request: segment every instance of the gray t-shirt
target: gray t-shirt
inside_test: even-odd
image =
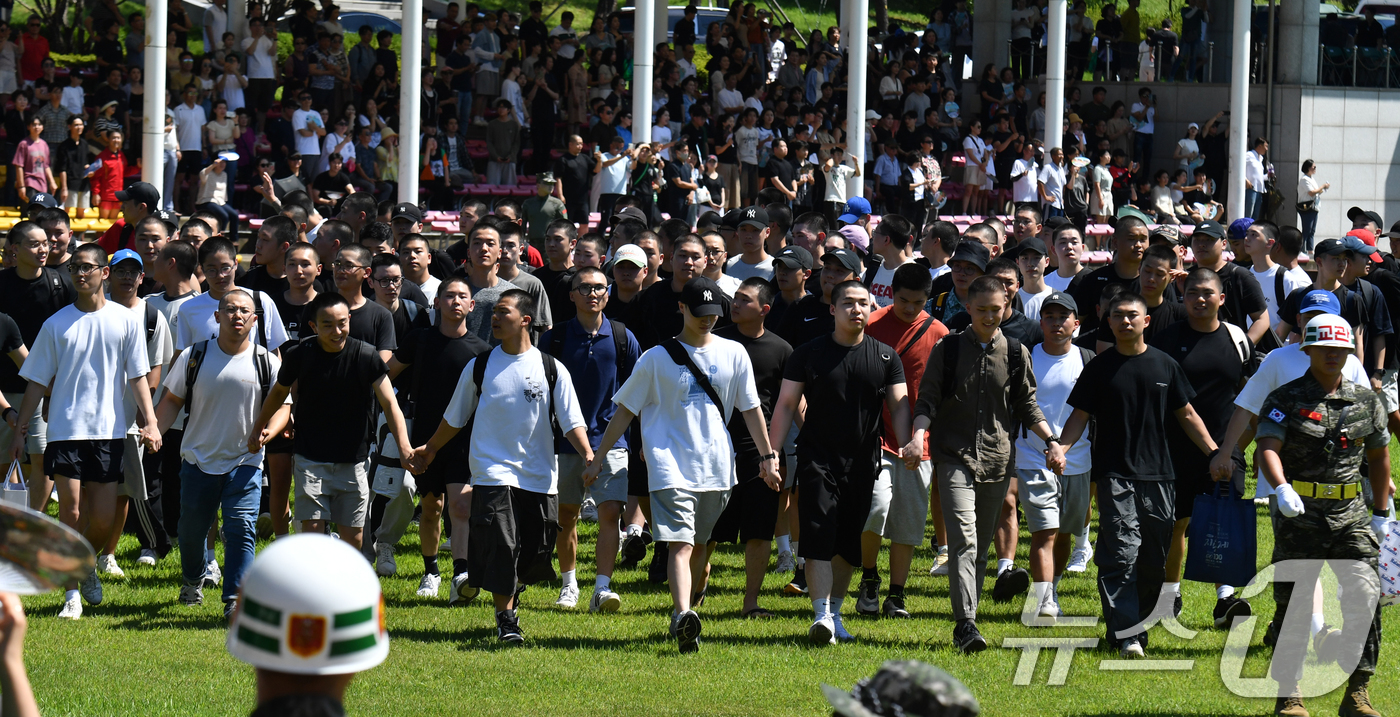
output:
[[[522,270],[517,276],[510,280],[511,284],[527,292],[535,300],[537,316],[532,325],[531,334],[532,342],[537,341],[539,336],[554,325],[551,313],[551,307],[543,283],[537,278]]]
[[[468,331],[474,334],[479,338],[493,346],[501,343],[492,337],[491,326],[491,317],[494,307],[502,293],[514,288],[522,288],[510,282],[498,278],[496,286],[491,287],[479,288],[467,281],[471,285],[474,307],[466,320]]]

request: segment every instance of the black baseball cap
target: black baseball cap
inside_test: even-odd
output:
[[[115,196],[118,201],[125,201],[130,200],[139,204],[143,204],[150,210],[156,209],[160,203],[160,195],[158,190],[152,185],[146,182],[136,182],[122,191],[118,191]]]
[[[774,258],[774,263],[781,263],[785,266],[791,269],[796,269],[811,270],[813,267],[813,258],[809,251],[802,247],[796,246],[787,246],[780,251]]]
[[[682,293],[682,299],[693,316],[723,316],[723,300],[724,294],[716,282],[703,276],[690,279],[684,287]]]
[[[752,226],[760,229],[768,227],[770,222],[767,211],[763,207],[755,206],[751,206],[739,210],[737,227]]]
[[[1044,307],[1052,305],[1060,306],[1074,313],[1076,317],[1079,315],[1079,310],[1075,301],[1069,294],[1059,291],[1055,291],[1048,295],[1041,303],[1041,308],[1043,313]]]
[[[1038,236],[1033,236],[1019,242],[1014,251],[1015,258],[1019,258],[1022,253],[1028,252],[1034,252],[1044,256],[1050,255],[1043,241]]]
[[[172,233],[179,229],[179,217],[176,213],[162,209],[157,209],[151,213],[158,217],[162,222]]]
[[[1373,211],[1365,210],[1358,206],[1352,206],[1347,213],[1347,218],[1354,223],[1360,218],[1364,218],[1373,223],[1379,228],[1384,226],[1383,221],[1379,214]]]
[[[44,192],[39,192],[32,195],[28,203],[29,208],[37,207],[50,209],[59,207],[60,203],[52,194]]]
[[[1326,239],[1316,244],[1313,251],[1314,256],[1332,255],[1332,256],[1344,254],[1351,250],[1339,239]]]
[[[645,214],[638,207],[628,206],[616,211],[609,219],[609,225],[615,225],[626,219],[633,219],[642,222],[645,226],[650,224]]]
[[[968,240],[962,240],[957,246],[949,261],[965,261],[975,265],[984,272],[990,260],[990,253],[987,247],[978,241]]]
[[[1204,235],[1218,240],[1226,237],[1226,229],[1216,221],[1208,219],[1204,219],[1196,225],[1192,233],[1192,237],[1199,234]]]
[[[847,270],[855,275],[860,276],[863,265],[861,260],[852,250],[843,248],[839,248],[824,252],[822,259],[824,263],[828,260],[834,260]]]
[[[424,219],[420,208],[416,204],[406,202],[397,204],[391,213],[391,221],[396,219],[405,218],[411,219],[415,223],[421,223]]]

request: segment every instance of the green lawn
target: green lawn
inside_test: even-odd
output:
[[[1153,629],[1150,657],[1196,660],[1191,672],[1101,672],[1098,661],[1112,655],[1099,651],[1077,651],[1064,687],[1046,687],[1052,655],[1042,653],[1029,686],[1012,685],[1021,652],[998,648],[1005,637],[1100,637],[1102,629],[1026,628],[1018,620],[1019,605],[984,602],[979,623],[993,649],[970,658],[950,649],[951,621],[947,579],[927,576],[930,554],[920,549],[907,595],[913,621],[869,620],[854,616],[854,599],[847,600],[848,627],[860,642],[816,650],[805,643],[811,604],[778,595],[785,576],[769,574],[762,603],[781,617],[764,623],[740,620],[743,555],[730,546],[718,553],[709,597],[700,612],[705,622],[701,653],[681,658],[666,633],[669,598],[663,587],[647,584],[643,570],[622,571],[613,585],[625,601],[618,615],[593,616],[583,606],[567,613],[553,606],[558,584],[537,586],[525,593],[521,621],[527,638],[524,647],[502,649],[496,645],[492,616],[486,600],[454,610],[414,595],[422,569],[413,529],[398,551],[400,575],[385,581],[392,646],[388,663],[356,679],[347,700],[351,714],[597,715],[606,713],[680,715],[830,714],[817,685],[824,682],[848,688],[888,659],[915,658],[941,665],[969,685],[988,714],[1171,715],[1268,714],[1273,703],[1236,697],[1227,691],[1218,672],[1224,633],[1210,629],[1211,586],[1186,582],[1184,624],[1201,632],[1189,642]],[[252,709],[252,671],[226,654],[220,608],[215,597],[196,609],[177,605],[178,565],[173,553],[154,568],[136,568],[137,543],[127,535],[118,554],[128,577],[107,580],[106,602],[75,623],[56,620],[60,594],[25,599],[31,623],[27,652],[32,679],[44,714],[238,715]],[[1060,590],[1067,615],[1094,615],[1100,612],[1092,572],[1064,579]],[[1396,689],[1397,659],[1392,638],[1386,646],[1372,696],[1382,713],[1400,713],[1400,689]],[[1259,619],[1245,673],[1252,677],[1265,675],[1268,653],[1258,641],[1274,607],[1267,591],[1252,601]],[[584,606],[592,583],[591,557],[597,525],[587,525],[580,556]],[[1266,515],[1260,510],[1259,563],[1266,564],[1272,542]],[[1314,714],[1334,713],[1341,691],[1308,702]],[[1400,610],[1385,610],[1387,634],[1400,632]],[[1020,551],[1023,565],[1028,541],[1023,534]]]

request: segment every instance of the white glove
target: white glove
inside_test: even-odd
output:
[[[1287,517],[1295,517],[1305,512],[1305,507],[1298,494],[1291,484],[1285,483],[1276,489],[1277,506],[1280,513]]]
[[[1372,515],[1371,522],[1371,527],[1377,538],[1378,542],[1384,542],[1386,538],[1390,520],[1386,517]]]

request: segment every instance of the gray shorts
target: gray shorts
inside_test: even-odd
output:
[[[627,502],[629,451],[615,448],[607,453],[604,459],[603,468],[597,480],[586,490],[581,477],[586,465],[579,454],[557,454],[558,474],[558,501],[560,505],[583,505],[585,492],[590,493],[597,505],[608,501]]]
[[[141,442],[138,435],[128,434],[125,438],[125,444],[122,463],[123,479],[118,489],[118,495],[126,496],[134,500],[145,501],[148,497],[143,465],[144,447]]]
[[[1028,531],[1032,533],[1056,528],[1060,534],[1079,534],[1086,525],[1090,498],[1090,473],[1062,476],[1045,469],[1017,469],[1018,497],[1025,514]]]
[[[731,495],[731,490],[715,491],[691,491],[674,488],[650,491],[653,524],[653,533],[656,540],[662,542],[677,542],[694,546],[708,543],[714,527],[724,510]]]
[[[920,545],[923,541],[927,522],[929,498],[933,471],[931,461],[923,460],[915,470],[907,470],[901,458],[882,450],[879,471],[873,490],[871,508],[864,530],[875,533],[902,545]]]
[[[1400,369],[1383,369],[1380,378],[1382,388],[1380,395],[1384,409],[1387,414],[1400,410],[1400,388],[1397,384],[1397,374],[1400,374]]]
[[[34,414],[29,423],[26,439],[26,452],[30,455],[43,455],[47,446],[47,423],[43,419],[42,405]],[[4,395],[7,401],[18,411],[23,403],[24,392],[11,393],[7,391]],[[13,434],[7,423],[0,421],[0,438],[3,438],[3,444],[7,450],[13,438]],[[26,456],[25,462],[29,462]]]
[[[321,520],[330,521],[345,527],[364,527],[368,509],[370,492],[367,460],[356,463],[328,463],[309,460],[300,455],[294,455],[293,462],[296,521]]]

